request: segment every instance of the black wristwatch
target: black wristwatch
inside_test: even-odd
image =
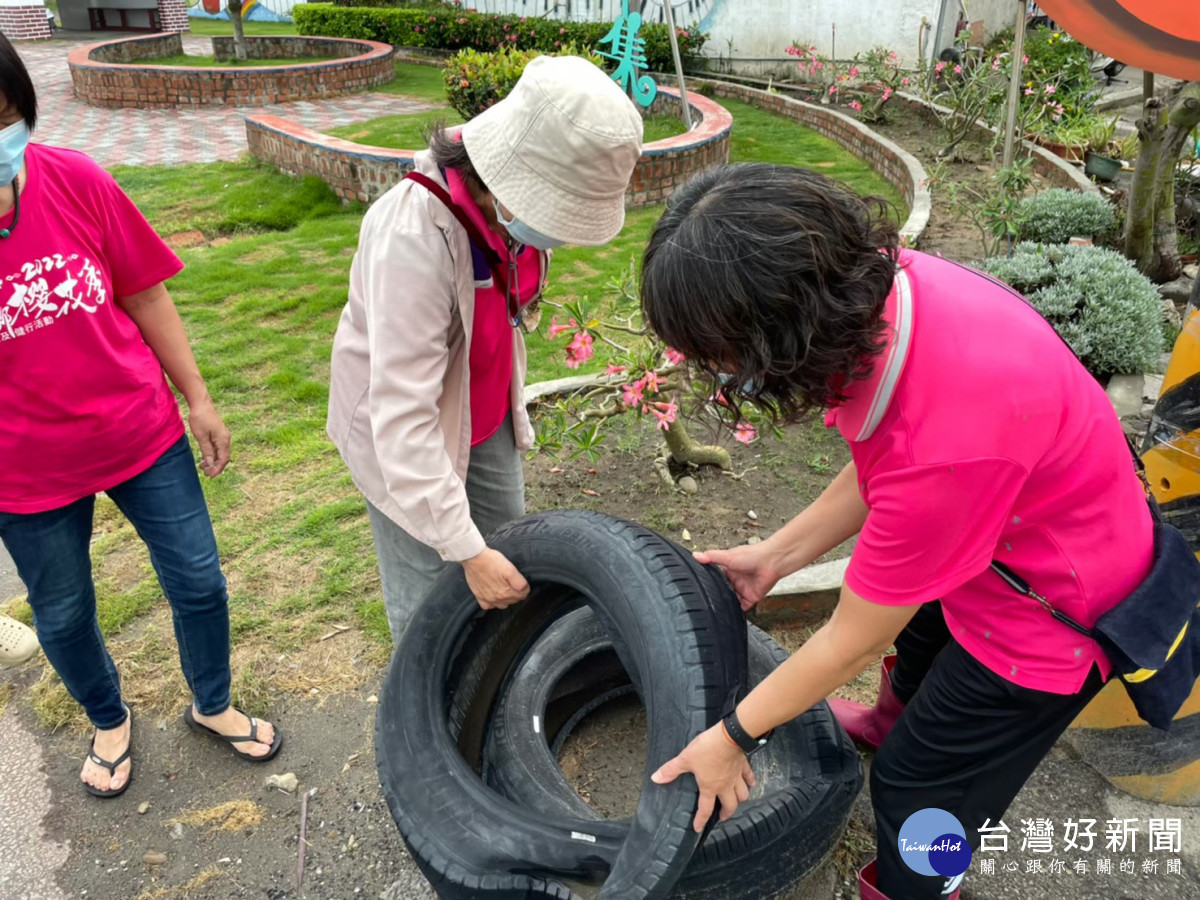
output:
[[[757,738],[753,737],[746,732],[739,721],[735,710],[728,714],[722,721],[728,735],[741,750],[748,756],[762,749],[767,744],[773,733],[773,729],[765,734]]]

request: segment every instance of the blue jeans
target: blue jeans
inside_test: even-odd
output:
[[[182,669],[200,714],[211,715],[224,711],[230,704],[229,621],[225,580],[221,572],[215,538],[187,437],[183,436],[146,471],[106,491],[149,548],[151,561],[171,608]],[[0,535],[26,587],[40,644],[71,695],[82,705],[95,728],[114,729],[126,719],[119,678],[98,626],[90,553],[95,496],[89,496],[61,508],[33,514],[0,513]]]

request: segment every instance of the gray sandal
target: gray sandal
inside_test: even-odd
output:
[[[248,717],[250,724],[250,734],[242,736],[228,736],[206,726],[196,720],[193,713],[193,708],[189,705],[183,715],[184,722],[193,730],[232,744],[248,742],[260,742],[257,736],[258,730],[258,723],[255,717],[250,716],[240,709],[234,708]],[[282,746],[283,739],[282,732],[275,726],[273,742],[268,753],[262,756],[252,756],[234,748],[235,755],[254,763],[266,762],[274,757]]]
[[[128,722],[130,727],[128,748],[114,761],[108,761],[98,756],[95,751],[95,730],[87,758],[96,765],[109,770],[110,778],[115,775],[116,769],[131,757],[133,737],[131,712],[126,708]],[[120,788],[103,791],[84,781],[84,788],[94,796],[107,799],[119,796],[127,790],[133,779],[133,771],[131,766],[128,778]]]

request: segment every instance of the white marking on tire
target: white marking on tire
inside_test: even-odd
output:
[[[597,840],[595,836],[579,832],[571,831],[571,837],[573,840],[582,841],[594,844]]]
[[[535,734],[540,734],[540,717],[536,715],[533,718],[533,729]]]

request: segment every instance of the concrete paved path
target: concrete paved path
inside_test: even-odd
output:
[[[35,141],[84,151],[105,167],[120,165],[165,165],[237,159],[247,151],[244,118],[250,114],[270,113],[317,130],[430,108],[417,100],[389,94],[366,93],[325,100],[278,104],[265,107],[212,107],[182,110],[99,109],[75,100],[66,56],[82,44],[77,41],[53,41],[39,44],[22,43],[19,48],[38,92],[40,112]],[[195,55],[212,52],[208,38],[184,37],[185,52]]]

